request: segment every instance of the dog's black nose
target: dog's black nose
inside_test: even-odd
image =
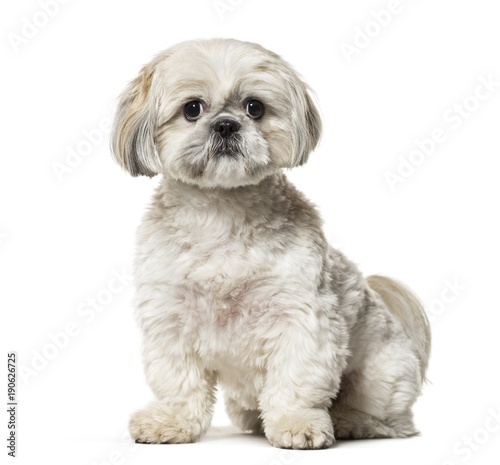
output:
[[[213,130],[218,133],[224,138],[228,138],[241,129],[241,124],[236,121],[237,120],[231,119],[221,119],[214,122],[213,126]]]

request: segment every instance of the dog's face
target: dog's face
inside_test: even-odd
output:
[[[204,187],[218,187],[229,188],[257,183],[265,177],[282,168],[303,164],[318,142],[321,131],[321,120],[306,85],[292,68],[278,56],[255,44],[225,39],[181,43],[165,51],[142,69],[140,75],[129,85],[120,98],[112,136],[112,148],[118,162],[134,176],[142,175],[153,176],[161,172],[176,179]]]

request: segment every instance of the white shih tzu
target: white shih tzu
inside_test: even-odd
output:
[[[307,85],[285,60],[256,44],[224,39],[180,43],[160,54],[140,72],[121,95],[113,128],[112,147],[117,162],[133,175],[163,175],[151,205],[139,228],[135,266],[135,306],[143,337],[143,355],[146,378],[157,400],[131,416],[130,433],[138,443],[185,443],[198,441],[210,426],[217,382],[224,390],[227,412],[234,423],[245,431],[263,432],[272,445],[283,448],[312,449],[329,447],[336,438],[404,437],[416,434],[411,408],[420,392],[429,358],[430,334],[426,316],[416,296],[401,283],[382,276],[363,278],[355,265],[326,243],[319,212],[287,179],[282,169],[304,164],[321,136],[321,121]]]

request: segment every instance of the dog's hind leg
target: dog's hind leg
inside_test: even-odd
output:
[[[369,277],[368,282],[369,286],[365,308],[352,331],[350,344],[351,356],[348,361],[348,366],[344,373],[339,393],[330,409],[336,437],[342,438],[408,437],[419,433],[413,424],[412,406],[420,393],[428,361],[430,344],[430,334],[423,310],[411,291],[399,283],[384,277]]]
[[[421,383],[418,360],[401,342],[392,342],[382,347],[378,347],[365,358],[363,364],[356,370],[346,373],[342,381],[340,392],[330,408],[330,413],[334,427],[335,438],[391,438],[412,436],[418,433],[413,421],[413,415],[411,409],[420,392]]]
[[[336,439],[357,439],[380,438],[394,438],[399,436],[395,430],[372,415],[353,408],[345,404],[339,403],[333,405],[330,410]]]
[[[413,422],[413,416],[411,408],[419,392],[415,387],[415,381],[398,380],[390,379],[390,371],[387,378],[383,379],[384,373],[382,372],[380,377],[373,377],[354,374],[345,379],[338,397],[334,401],[330,409],[330,414],[333,423],[335,438],[340,439],[398,438],[416,435],[418,431]]]

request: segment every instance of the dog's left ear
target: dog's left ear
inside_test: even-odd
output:
[[[290,167],[299,166],[307,162],[310,154],[316,147],[321,137],[322,131],[322,123],[320,114],[313,98],[314,94],[310,88],[294,70],[290,69],[292,73],[291,86],[290,92],[294,97],[293,101],[294,111],[292,118],[294,130],[295,149],[291,160]]]
[[[155,69],[155,61],[143,67],[138,77],[132,81],[120,96],[115,116],[111,139],[111,148],[116,161],[133,176],[138,176],[142,175],[152,177],[159,173],[162,169],[155,142],[156,118],[155,103],[151,94],[151,90]]]
[[[298,160],[296,166],[299,166],[307,162],[309,155],[316,147],[321,139],[322,129],[322,123],[320,114],[312,96],[312,92],[306,84],[303,84],[305,88],[303,89],[304,95],[304,114],[306,134],[305,137],[306,143],[301,155]]]

